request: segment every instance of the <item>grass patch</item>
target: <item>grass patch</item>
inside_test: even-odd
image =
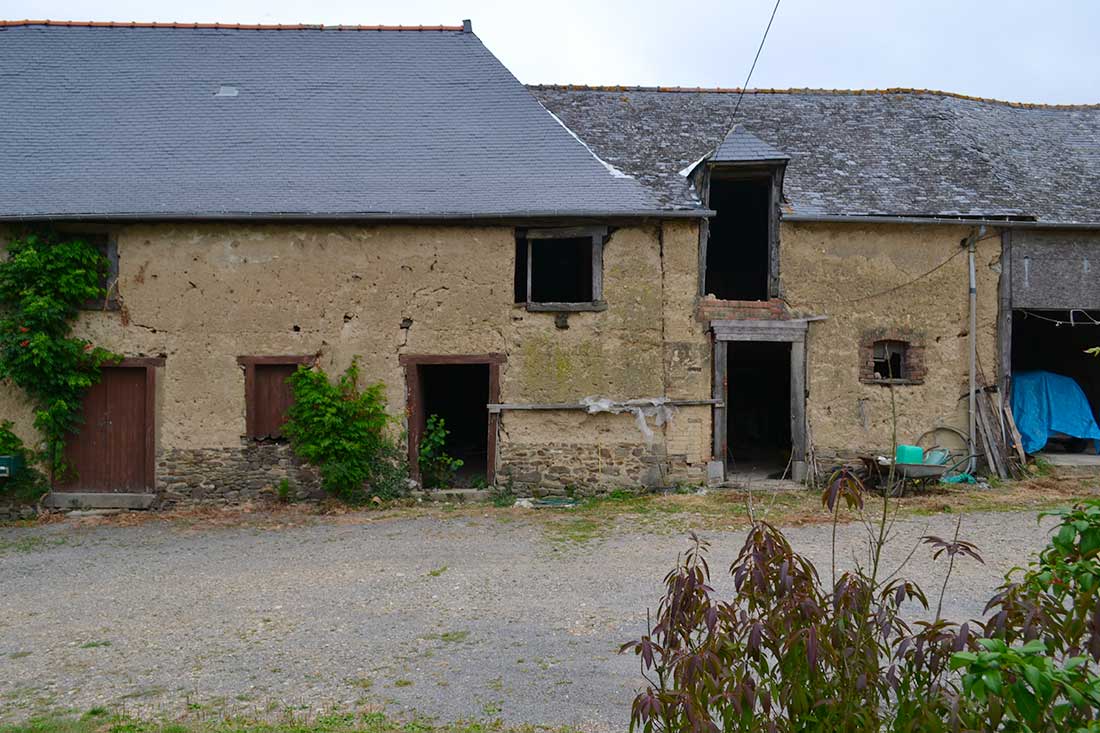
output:
[[[67,544],[67,539],[63,537],[48,538],[37,535],[33,535],[12,539],[6,539],[0,538],[0,554],[11,553],[28,553],[45,550],[54,547],[61,546]]]
[[[288,712],[273,721],[239,717],[173,721],[162,719],[142,719],[120,714],[111,714],[102,708],[94,708],[83,716],[55,715],[36,717],[21,723],[0,725],[0,733],[579,733],[575,728],[536,726],[506,726],[499,719],[443,723],[421,718],[399,720],[380,712],[355,713],[341,712],[318,715],[298,715]]]
[[[441,566],[441,567],[431,570],[427,574],[431,577],[439,577],[448,570],[448,566]]]
[[[112,646],[112,642],[108,640],[97,640],[85,642],[78,647],[84,649],[91,649],[95,648],[108,647]]]
[[[33,653],[29,651],[18,651],[16,652],[12,652],[8,654],[9,659],[19,659],[24,658],[29,656]]]
[[[448,643],[457,643],[465,641],[469,636],[471,632],[465,630],[449,631],[436,634],[430,634],[421,638],[431,641],[440,641]]]
[[[413,681],[406,679],[399,679],[394,681],[393,686],[400,688],[409,687],[413,685]]]

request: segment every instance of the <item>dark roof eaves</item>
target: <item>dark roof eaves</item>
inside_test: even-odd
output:
[[[0,214],[0,223],[32,223],[74,221],[132,222],[181,221],[311,221],[428,222],[467,223],[471,222],[561,219],[565,220],[588,219],[628,220],[633,219],[699,219],[711,217],[716,213],[706,208],[679,209],[602,210],[568,210],[447,213],[385,212],[174,212],[76,213],[23,215]]]

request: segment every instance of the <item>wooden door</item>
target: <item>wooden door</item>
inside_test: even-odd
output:
[[[254,411],[252,437],[256,439],[277,439],[283,437],[282,428],[287,418],[288,411],[293,402],[293,392],[287,380],[300,368],[298,364],[255,365],[253,407]]]
[[[148,409],[150,398],[146,367],[103,367],[100,382],[89,390],[84,399],[82,413],[83,423],[78,433],[69,437],[66,446],[66,457],[70,470],[57,489],[63,491],[104,492],[141,492],[151,489],[148,441],[153,421]]]

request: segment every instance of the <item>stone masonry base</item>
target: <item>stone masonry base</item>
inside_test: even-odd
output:
[[[312,467],[303,465],[292,453],[288,444],[246,442],[239,448],[172,449],[160,451],[157,464],[157,490],[161,506],[184,504],[230,505],[276,497],[279,484],[286,478],[294,500],[321,498],[320,475]]]

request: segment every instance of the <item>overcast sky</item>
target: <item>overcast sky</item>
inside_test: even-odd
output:
[[[524,82],[691,86],[741,86],[775,0],[663,0],[556,0],[548,3],[529,0],[315,0],[294,3],[287,0],[0,0],[0,16],[10,19],[112,20],[356,24],[453,24],[470,17],[481,40]],[[930,88],[1009,100],[1060,103],[1100,103],[1100,0],[783,0],[750,86],[764,87],[882,88],[896,86]]]

